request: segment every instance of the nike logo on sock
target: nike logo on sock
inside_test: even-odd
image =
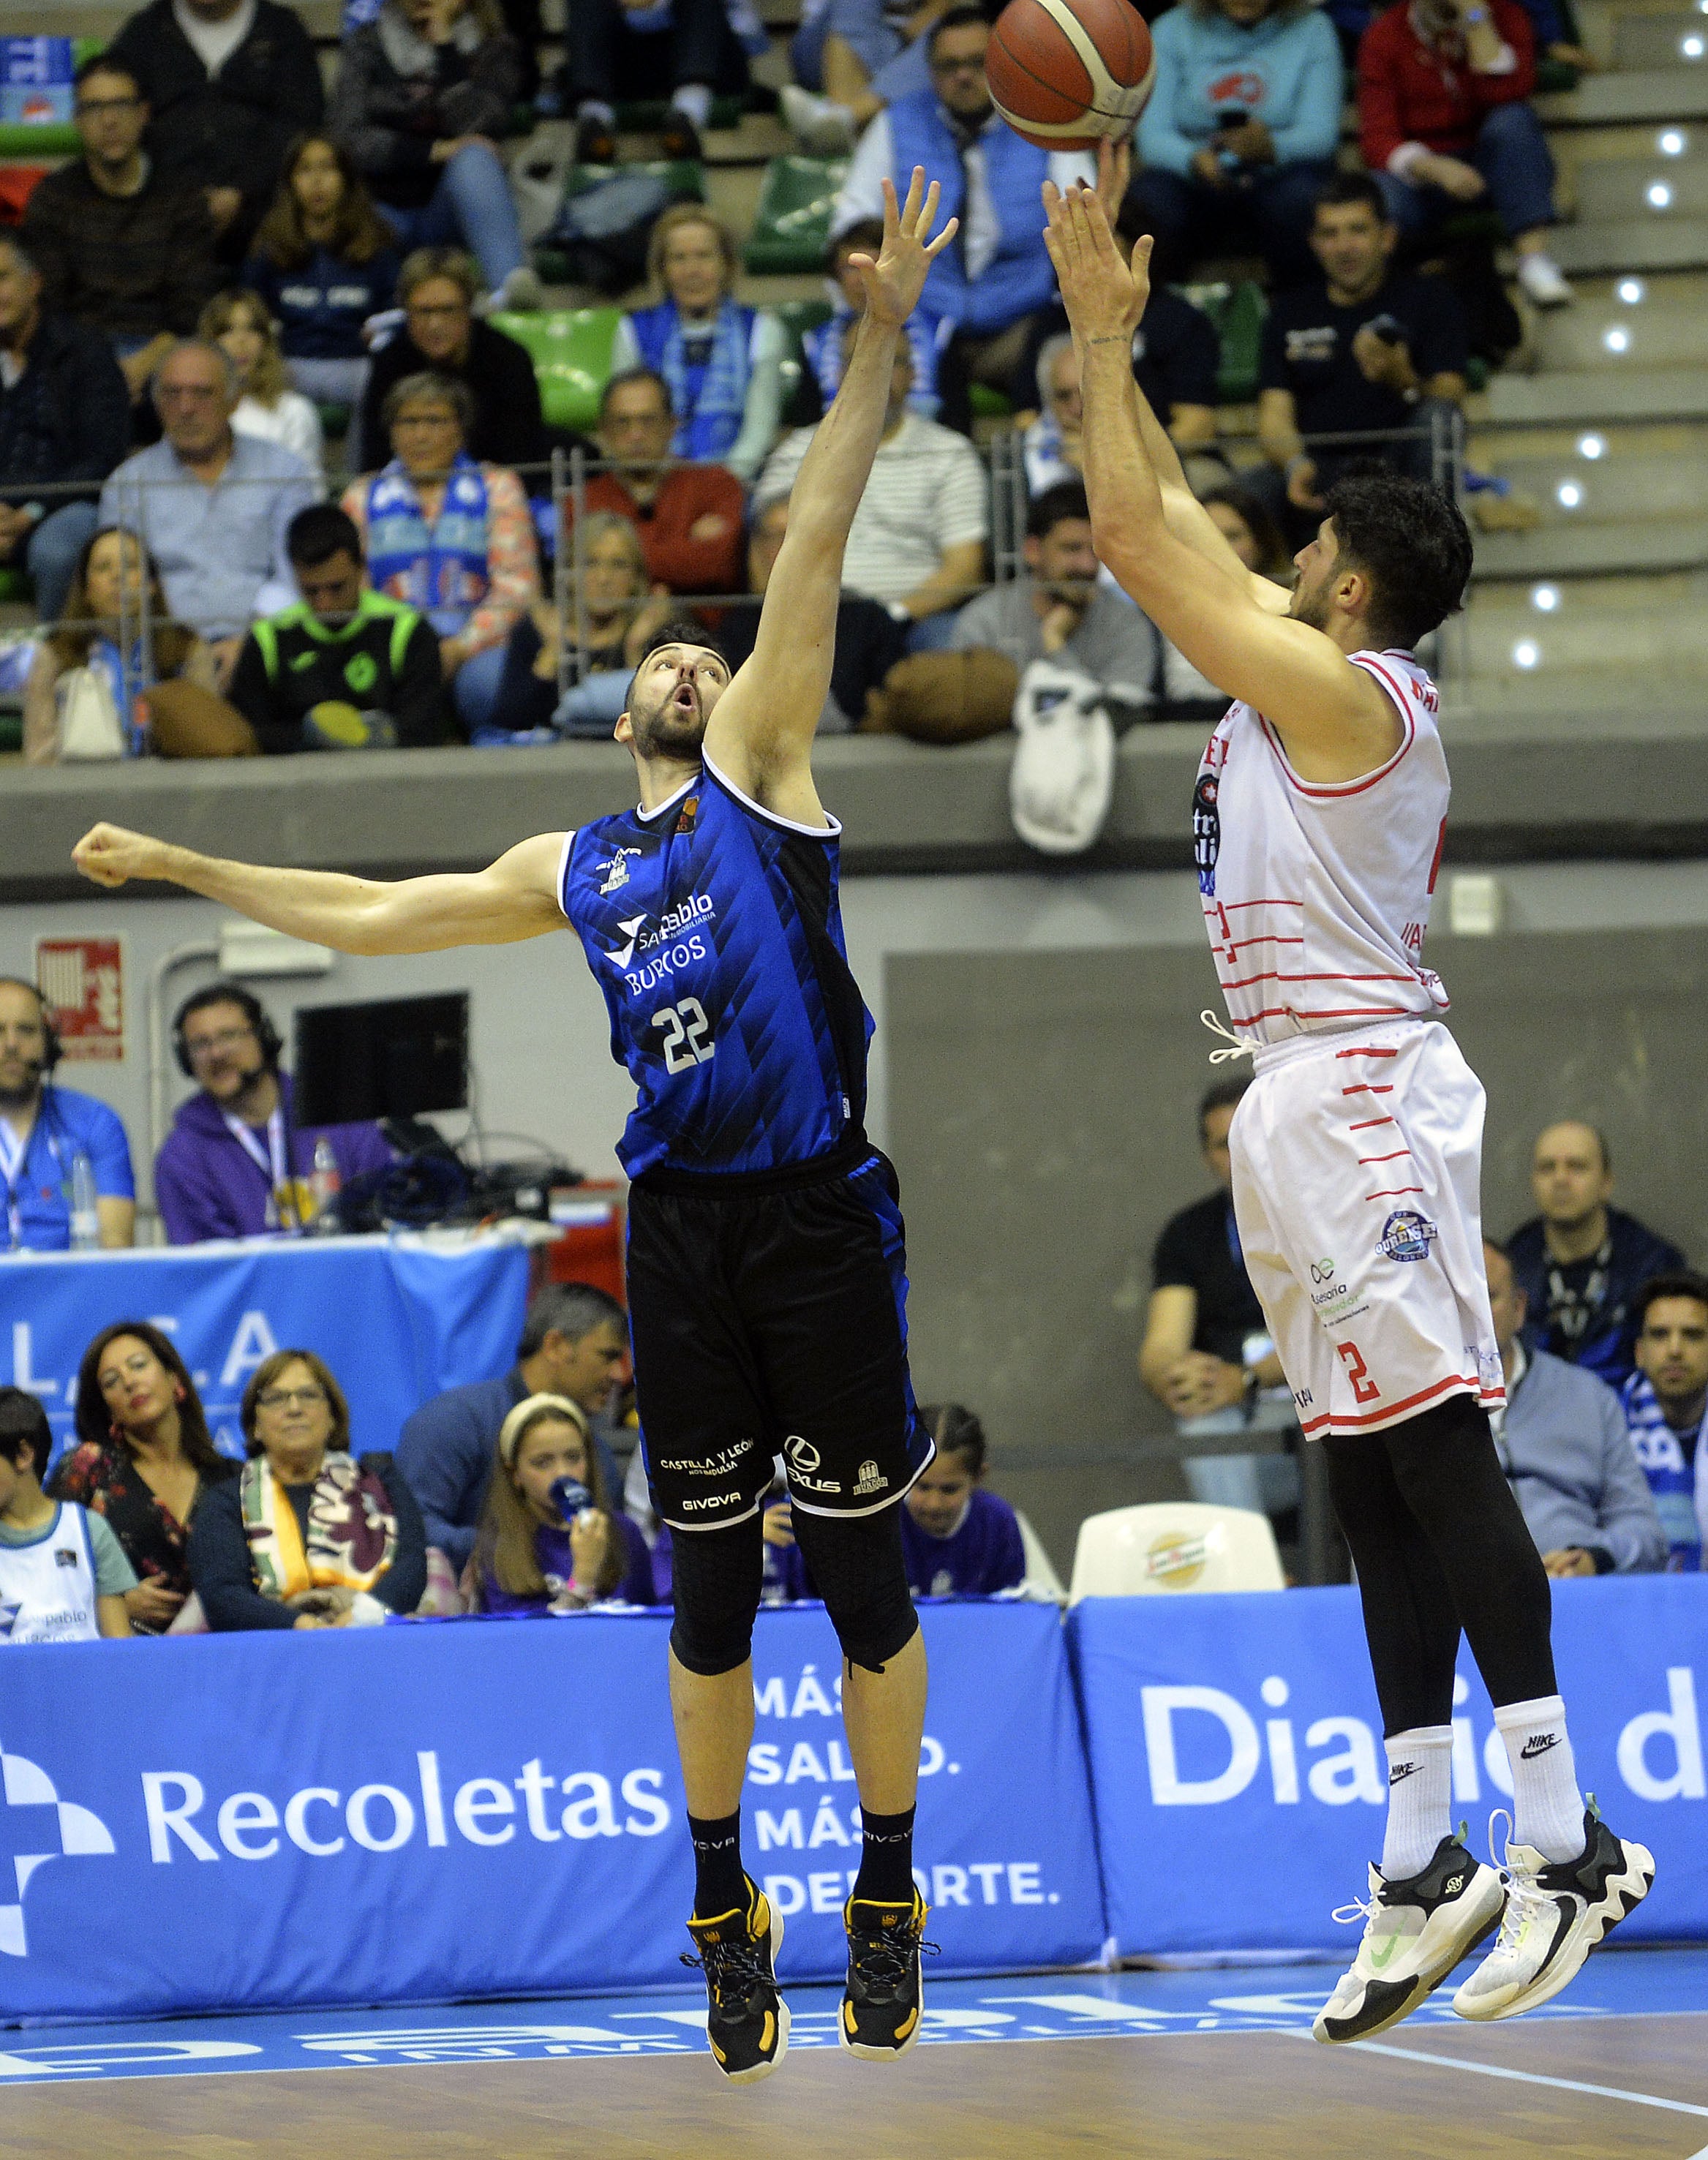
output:
[[[1390,1767],[1389,1781],[1390,1789],[1404,1779],[1420,1773],[1423,1766],[1417,1762],[1407,1762]]]
[[[1560,1744],[1560,1736],[1556,1733],[1543,1733],[1533,1736],[1525,1744],[1520,1752],[1520,1760],[1528,1761],[1539,1758]]]

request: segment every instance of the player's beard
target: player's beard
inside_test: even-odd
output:
[[[685,762],[697,761],[700,755],[707,722],[698,687],[688,684],[693,700],[691,710],[678,702],[677,691],[683,686],[673,683],[668,692],[650,712],[631,710],[631,724],[636,750],[643,759]]]
[[[1323,584],[1308,592],[1301,586],[1295,588],[1289,611],[1293,617],[1315,630],[1326,633],[1329,628],[1330,611],[1326,600],[1325,580]]]

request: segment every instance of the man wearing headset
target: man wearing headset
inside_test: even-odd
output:
[[[0,1249],[67,1250],[70,1244],[73,1170],[77,1153],[86,1153],[94,1174],[101,1246],[121,1249],[134,1243],[134,1182],[127,1136],[117,1113],[95,1098],[55,1084],[52,1076],[61,1051],[46,1004],[35,987],[21,978],[0,977],[0,1205],[4,1210]]]
[[[179,1009],[172,1029],[179,1068],[200,1087],[180,1107],[155,1164],[155,1199],[172,1244],[302,1230],[314,1212],[308,1183],[318,1140],[329,1140],[342,1182],[390,1164],[393,1155],[375,1124],[355,1124],[298,1129],[292,1116],[292,1082],[280,1067],[283,1043],[258,998],[239,984],[217,981],[192,994]]]

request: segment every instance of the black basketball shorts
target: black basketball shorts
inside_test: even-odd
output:
[[[894,1170],[883,1155],[864,1144],[843,1155],[773,1172],[724,1178],[657,1171],[644,1173],[630,1192],[627,1266],[638,1409],[655,1509],[674,1533],[724,1527],[750,1518],[761,1508],[782,1456],[793,1505],[828,1518],[869,1515],[898,1502],[931,1459],[935,1448],[918,1415],[907,1368],[904,1231]]]

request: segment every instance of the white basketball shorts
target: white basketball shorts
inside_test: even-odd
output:
[[[1259,1051],[1258,1076],[1238,1106],[1230,1132],[1233,1203],[1246,1267],[1268,1321],[1307,1437],[1375,1432],[1461,1392],[1493,1409],[1505,1399],[1482,1251],[1479,1180],[1485,1093],[1447,1029],[1435,1021],[1407,1020],[1333,1036],[1303,1038]]]

